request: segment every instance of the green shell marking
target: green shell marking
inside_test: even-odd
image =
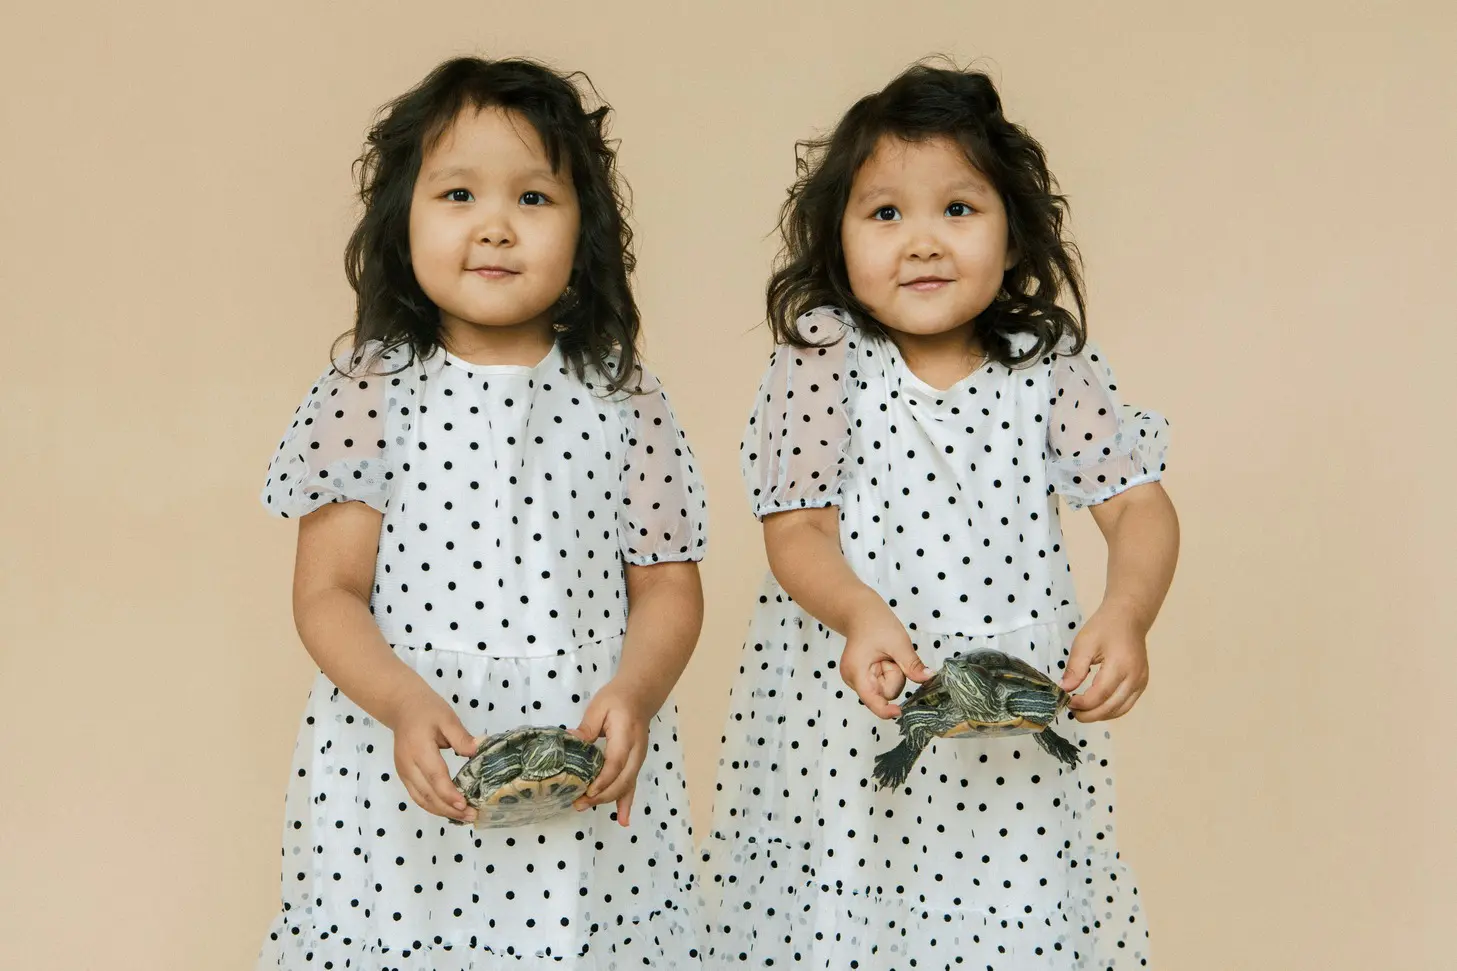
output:
[[[584,793],[603,768],[604,756],[601,750],[556,727],[525,727],[487,736],[452,781],[477,813],[475,828],[497,828],[532,824],[569,811],[574,801]]]

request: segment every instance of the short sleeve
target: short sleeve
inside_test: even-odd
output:
[[[369,372],[355,378],[343,372],[347,362],[343,358],[323,373],[299,406],[269,466],[260,501],[271,514],[284,518],[298,518],[329,503],[358,501],[384,512],[393,477],[386,450],[389,375]]]
[[[846,380],[852,338],[843,319],[826,311],[813,311],[799,318],[799,330],[807,339],[826,346],[803,348],[783,344],[776,349],[759,387],[755,405],[741,445],[741,469],[755,516],[761,519],[778,512],[838,504],[841,475],[850,433]]]
[[[640,369],[640,387],[645,392],[627,398],[624,404],[629,433],[625,464],[620,527],[622,553],[627,563],[642,566],[666,562],[701,561],[706,554],[707,512],[705,489],[692,451],[672,409],[666,393],[654,376]]]
[[[1051,490],[1062,495],[1073,510],[1098,504],[1137,485],[1159,480],[1163,473],[1168,439],[1168,422],[1158,413],[1134,410],[1120,402],[1115,377],[1100,351],[1088,343],[1079,354],[1055,356],[1053,363],[1052,398],[1048,431],[1048,471]]]

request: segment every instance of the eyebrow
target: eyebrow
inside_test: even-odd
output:
[[[475,174],[475,170],[471,168],[460,166],[456,166],[446,168],[438,169],[430,173],[428,177],[429,181],[438,181],[463,176],[467,176]]]
[[[966,180],[950,187],[952,192],[962,192],[969,191],[983,193],[992,191],[990,184],[986,182],[980,181]]]
[[[427,177],[428,181],[435,182],[464,177],[478,176],[479,172],[478,168],[467,166],[451,166],[431,171]],[[559,183],[560,179],[558,175],[545,168],[531,169],[524,174],[527,180],[546,180],[555,183]]]
[[[952,194],[967,192],[987,193],[991,189],[987,183],[976,181],[966,180],[949,186],[947,191]],[[883,194],[892,195],[896,192],[895,187],[880,185],[873,185],[854,195],[858,199],[866,199]]]

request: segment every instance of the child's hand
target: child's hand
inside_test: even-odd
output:
[[[645,759],[649,734],[648,727],[653,714],[648,705],[627,686],[614,679],[597,692],[587,707],[580,725],[570,733],[591,744],[604,735],[608,738],[603,769],[586,793],[574,805],[579,811],[608,802],[616,801],[619,826],[628,827],[638,773]]]
[[[883,719],[896,718],[901,712],[899,706],[892,703],[904,690],[907,679],[919,682],[927,681],[932,675],[917,655],[906,630],[889,606],[877,596],[853,616],[846,634],[846,645],[840,661],[841,678],[873,713]]]
[[[478,743],[464,727],[450,705],[434,691],[424,686],[401,706],[399,715],[394,720],[394,755],[396,771],[413,801],[430,813],[464,822],[473,822],[476,816],[452,781],[439,750],[450,747],[458,754],[468,757],[475,755]]]
[[[1093,663],[1101,666],[1088,690],[1072,699],[1070,706],[1079,722],[1092,722],[1117,718],[1130,711],[1148,684],[1149,670],[1145,640],[1147,630],[1132,612],[1105,603],[1084,625],[1075,639],[1061,686],[1070,692],[1083,683]]]

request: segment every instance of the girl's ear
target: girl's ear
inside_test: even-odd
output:
[[[1015,246],[1009,242],[1004,267],[1004,272],[1009,271],[1019,263],[1021,257]]]

